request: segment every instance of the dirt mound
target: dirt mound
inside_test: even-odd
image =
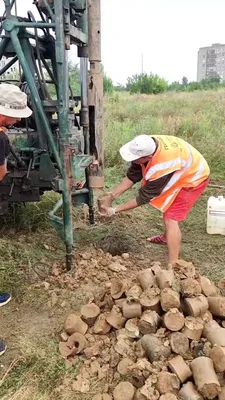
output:
[[[110,253],[113,256],[120,256],[124,253],[130,252],[131,250],[135,248],[135,244],[133,239],[131,236],[123,234],[117,233],[112,234],[114,235],[108,235],[102,239],[100,240],[99,245],[102,250],[106,253]]]
[[[51,283],[52,281],[55,285],[57,282],[60,287],[66,287],[71,289],[75,289],[79,287],[82,282],[82,284],[101,285],[105,285],[109,284],[111,279],[115,277],[119,277],[122,279],[126,279],[129,270],[129,276],[131,280],[135,277],[137,266],[135,258],[126,252],[124,252],[119,256],[112,256],[109,252],[105,253],[102,249],[90,248],[90,252],[80,253],[76,253],[75,260],[71,271],[66,271],[66,267],[60,263],[54,263],[51,270],[51,274],[47,280]],[[141,266],[141,259],[140,264]]]

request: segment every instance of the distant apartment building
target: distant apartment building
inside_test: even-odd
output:
[[[220,44],[216,43],[209,47],[204,47],[199,49],[198,56],[197,80],[200,81],[203,79],[217,77],[215,76],[220,76],[225,82],[225,44]]]
[[[7,79],[7,77],[9,77],[13,79],[17,77],[18,75],[19,69],[18,62],[17,62],[11,66],[5,73],[0,76],[0,80],[3,79]],[[5,66],[11,59],[12,58],[7,58],[3,56],[1,60],[0,61],[0,70],[5,67]]]

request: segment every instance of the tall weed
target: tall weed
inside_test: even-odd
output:
[[[193,145],[204,155],[210,166],[213,178],[218,179],[224,179],[225,174],[225,89],[221,89],[216,91],[206,91],[190,93],[167,93],[160,95],[131,95],[127,93],[119,93],[105,99],[105,155],[106,167],[113,167],[119,164],[123,165],[119,152],[119,148],[125,143],[139,134],[159,134],[179,136]]]

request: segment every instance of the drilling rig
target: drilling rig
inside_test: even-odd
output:
[[[89,207],[90,224],[94,224],[93,193],[94,189],[101,189],[104,185],[103,120],[103,78],[101,70],[101,17],[100,0],[33,0],[37,10],[38,18],[29,10],[24,17],[17,14],[16,0],[4,0],[5,11],[0,21],[0,57],[8,60],[6,64],[0,71],[0,83],[6,81],[10,83],[7,77],[7,71],[17,62],[20,67],[19,79],[15,83],[28,95],[28,105],[34,113],[27,121],[23,120],[13,128],[13,140],[11,146],[11,153],[7,163],[8,173],[0,185],[0,214],[8,213],[8,205],[14,203],[39,202],[43,193],[52,190],[61,194],[60,199],[49,214],[50,221],[62,232],[66,248],[66,259],[67,269],[71,269],[74,244],[74,234],[72,212],[72,208],[86,203]],[[79,59],[80,93],[73,93],[69,76],[69,53],[72,46],[76,46]],[[55,88],[50,92],[49,87]]]

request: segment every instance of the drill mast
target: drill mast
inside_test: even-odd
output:
[[[14,129],[18,138],[23,131],[23,146],[19,140],[15,141],[16,152],[12,150],[12,159],[8,166],[8,174],[0,186],[0,194],[1,214],[7,211],[8,204],[15,202],[39,201],[41,194],[48,190],[53,190],[62,194],[62,197],[49,215],[54,225],[62,229],[66,249],[67,269],[71,268],[74,243],[72,212],[72,205],[88,204],[90,213],[90,222],[94,224],[93,199],[93,189],[104,187],[103,168],[104,164],[103,145],[103,79],[101,69],[101,37],[100,0],[34,0],[39,16],[37,22],[30,10],[26,16],[17,16],[13,11],[16,0],[4,0],[5,12],[1,19],[0,61],[4,55],[10,61],[0,70],[0,79],[12,65],[18,61],[21,67],[20,78],[17,83],[21,89],[27,93],[30,107],[33,111],[32,118]],[[77,54],[80,59],[80,94],[73,92],[70,84],[68,54],[74,44],[77,48]],[[62,206],[62,219],[55,215]],[[54,95],[50,94],[49,86],[54,87]],[[75,106],[79,106],[79,112],[75,111]]]

